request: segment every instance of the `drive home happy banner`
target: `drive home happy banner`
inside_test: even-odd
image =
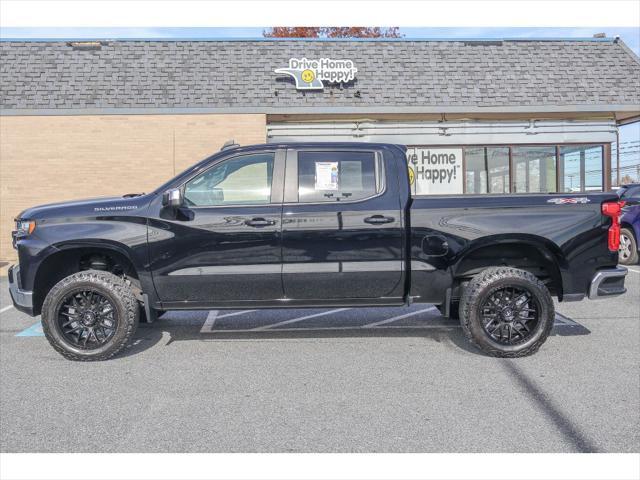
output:
[[[411,192],[418,195],[435,194],[463,194],[462,164],[462,148],[438,148],[408,147],[407,154]]]

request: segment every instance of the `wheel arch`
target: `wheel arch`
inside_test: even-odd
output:
[[[638,238],[636,238],[636,232],[633,226],[630,222],[626,221],[621,221],[620,226],[622,228],[629,229],[636,240],[637,242]]]
[[[548,288],[561,299],[563,294],[563,283],[562,270],[566,269],[567,262],[559,247],[549,240],[536,235],[520,234],[507,235],[500,234],[479,239],[471,243],[464,251],[459,254],[452,267],[452,276],[458,280],[470,277],[489,267],[508,266],[529,271],[545,282]]]
[[[145,276],[143,270],[135,263],[133,254],[129,248],[122,244],[115,242],[70,241],[54,245],[56,249],[41,261],[35,273],[33,293],[33,301],[34,315],[39,315],[46,296],[53,286],[65,277],[83,270],[91,269],[105,270],[124,275],[140,282],[141,289],[145,291]],[[100,258],[104,260],[104,269],[99,266]]]

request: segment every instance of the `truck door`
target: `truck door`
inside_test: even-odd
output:
[[[319,148],[287,150],[287,157],[282,232],[283,260],[283,285],[286,298],[293,300],[316,300],[320,304],[342,299],[347,303],[356,299],[377,299],[387,304],[402,303],[403,269],[404,222],[400,205],[397,166],[394,161],[385,161],[384,152],[353,147],[339,148]]]
[[[282,298],[280,229],[281,225],[284,161],[284,150],[232,154],[186,181],[182,187],[184,205],[175,212],[168,212],[159,207],[157,216],[151,215],[149,226],[150,258],[154,284],[161,301],[175,307],[188,303],[193,306],[239,304],[250,301],[267,303]]]

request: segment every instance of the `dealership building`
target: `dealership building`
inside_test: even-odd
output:
[[[183,169],[218,150],[230,138],[242,144],[290,141],[344,141],[401,143],[407,145],[414,192],[429,194],[462,194],[593,191],[610,189],[617,159],[612,153],[620,125],[640,120],[640,59],[619,39],[597,38],[589,39],[508,40],[224,40],[152,40],[4,41],[0,43],[0,260],[14,259],[10,238],[13,218],[23,209],[32,205],[76,198],[150,191]]]

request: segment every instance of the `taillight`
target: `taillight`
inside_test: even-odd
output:
[[[618,251],[620,243],[620,217],[622,209],[625,205],[625,201],[604,202],[601,207],[602,214],[613,219],[608,231],[608,247],[610,251],[614,252]]]

